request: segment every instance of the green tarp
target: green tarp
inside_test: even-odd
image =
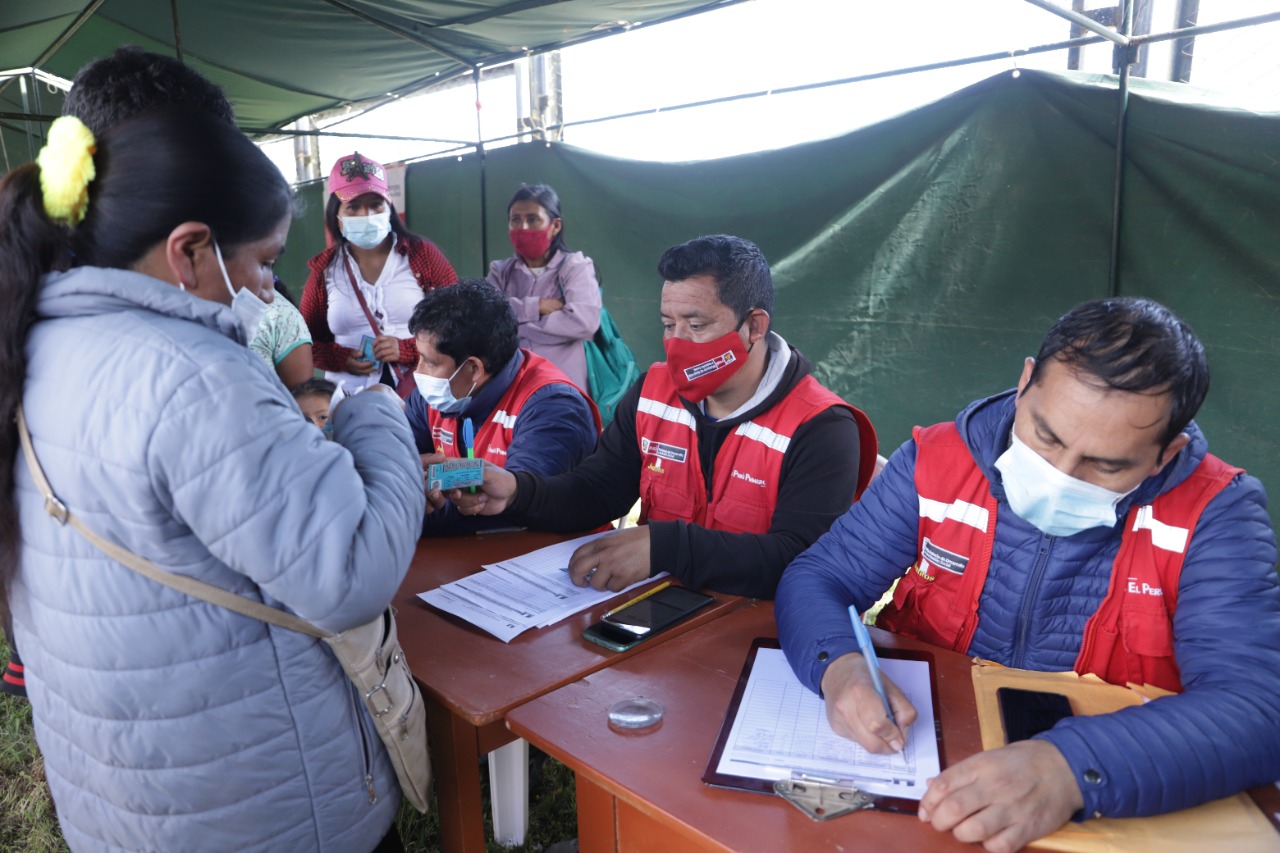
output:
[[[969,401],[1010,386],[1054,319],[1082,300],[1107,296],[1117,95],[1114,77],[1023,72],[1016,78],[1006,72],[931,105],[843,137],[772,152],[698,163],[660,164],[616,160],[562,145],[521,145],[492,151],[486,159],[488,260],[506,256],[505,204],[520,182],[550,182],[562,196],[567,242],[594,258],[603,276],[605,300],[643,365],[661,356],[656,260],[665,247],[703,233],[728,232],[754,239],[772,260],[778,291],[774,328],[813,359],[819,379],[871,414],[886,454],[908,438],[911,426],[950,418]],[[1154,297],[1183,314],[1204,339],[1211,359],[1213,386],[1199,420],[1217,453],[1280,490],[1280,384],[1271,376],[1280,348],[1280,117],[1232,109],[1187,86],[1136,82],[1131,96],[1119,292]],[[480,168],[475,155],[430,161],[409,167],[407,208],[410,227],[436,240],[463,275],[484,274],[479,229]],[[322,247],[320,189],[311,187],[309,211],[292,234],[288,279],[301,284],[304,258]]]
[[[523,55],[741,0],[176,0],[106,0],[59,46],[59,39],[91,4],[90,0],[3,0],[0,4],[0,70],[36,66],[69,80],[82,65],[127,43],[169,55],[175,54],[173,11],[176,7],[185,61],[227,89],[242,127],[279,128],[296,118],[352,102],[408,92],[465,73],[479,64],[488,67]],[[0,93],[0,111],[25,112],[14,85]]]

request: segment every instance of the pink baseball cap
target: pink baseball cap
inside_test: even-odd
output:
[[[336,195],[341,202],[346,203],[363,194],[374,193],[389,201],[388,188],[384,167],[379,163],[355,152],[351,155],[340,158],[333,166],[328,181],[329,192]]]

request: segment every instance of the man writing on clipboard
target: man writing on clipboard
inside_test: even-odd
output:
[[[1111,714],[1068,718],[1034,738],[973,756],[941,772],[920,803],[919,817],[964,842],[981,842],[991,851],[1015,850],[1075,819],[1150,815],[1185,808],[1280,778],[1280,591],[1275,573],[1276,543],[1260,482],[1208,453],[1207,441],[1192,419],[1209,389],[1205,349],[1188,326],[1165,307],[1144,299],[1108,299],[1082,304],[1054,324],[1035,359],[1026,360],[1017,388],[973,404],[953,422],[915,430],[860,501],[784,573],[777,599],[779,637],[799,680],[824,696],[832,728],[876,753],[899,749],[916,713],[899,689],[885,683],[898,726],[886,714],[850,630],[846,606],[865,611],[897,580],[894,599],[876,619],[879,627],[1022,669],[1093,673],[1113,684],[1153,684],[1179,694]]]

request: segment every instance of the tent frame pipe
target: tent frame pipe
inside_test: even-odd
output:
[[[474,86],[476,117],[476,154],[478,158],[479,168],[480,206],[479,212],[480,220],[480,235],[482,267],[488,260],[487,223],[487,160],[485,144],[483,136],[481,115],[480,78],[481,65],[475,65],[474,70]]]
[[[1101,37],[1090,36],[1029,48],[981,55],[860,75],[828,81],[795,85],[732,95],[679,104],[637,110],[607,116],[556,123],[547,126],[546,130],[550,130],[587,125],[666,112],[671,112],[767,96],[818,90],[826,88],[965,65],[997,61],[1007,61],[1022,56],[1067,49],[1071,47],[1098,44],[1104,41]],[[521,137],[523,132],[487,139],[487,143],[502,142]]]
[[[1122,47],[1127,47],[1130,41],[1129,35],[1116,32],[1086,16],[1072,10],[1062,8],[1047,0],[1026,0],[1028,3],[1069,21],[1085,30],[1092,32]]]
[[[1118,88],[1113,189],[1113,204],[1108,286],[1108,295],[1113,298],[1120,295],[1120,259],[1127,137],[1127,121],[1130,69],[1135,60],[1139,45],[1130,43],[1116,49],[1116,71],[1119,76]],[[1130,33],[1133,21],[1133,0],[1123,0],[1121,29],[1126,38]]]
[[[185,65],[178,11],[178,0],[170,0],[172,25],[174,40],[174,46],[176,59],[181,63]]]
[[[326,3],[366,22],[427,49],[436,52],[457,63],[474,68],[478,67],[473,60],[468,59],[396,23],[370,14],[341,0],[322,0]]]
[[[1221,22],[1214,24],[1193,26],[1157,34],[1133,36],[1131,42],[1136,45],[1188,38],[1208,34],[1270,23],[1280,21],[1280,12],[1274,12],[1261,15]]]
[[[41,66],[69,40],[90,18],[106,0],[90,0],[75,19],[44,52],[31,63],[33,69]],[[0,83],[0,93],[2,93],[11,85],[14,77]]]
[[[1188,83],[1190,78],[1195,46],[1195,36],[1180,38],[1173,46],[1173,57],[1170,78],[1175,82]],[[1192,27],[1199,17],[1199,0],[1178,0],[1176,19],[1178,30]]]

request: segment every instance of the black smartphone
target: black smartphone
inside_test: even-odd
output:
[[[712,596],[679,587],[668,587],[604,618],[584,631],[584,638],[597,644],[616,651],[625,651],[714,601]]]
[[[1073,715],[1069,700],[1065,695],[1048,692],[1033,691],[1011,688],[997,688],[997,697],[1008,743],[1029,739],[1035,735],[1050,729],[1060,720]]]

